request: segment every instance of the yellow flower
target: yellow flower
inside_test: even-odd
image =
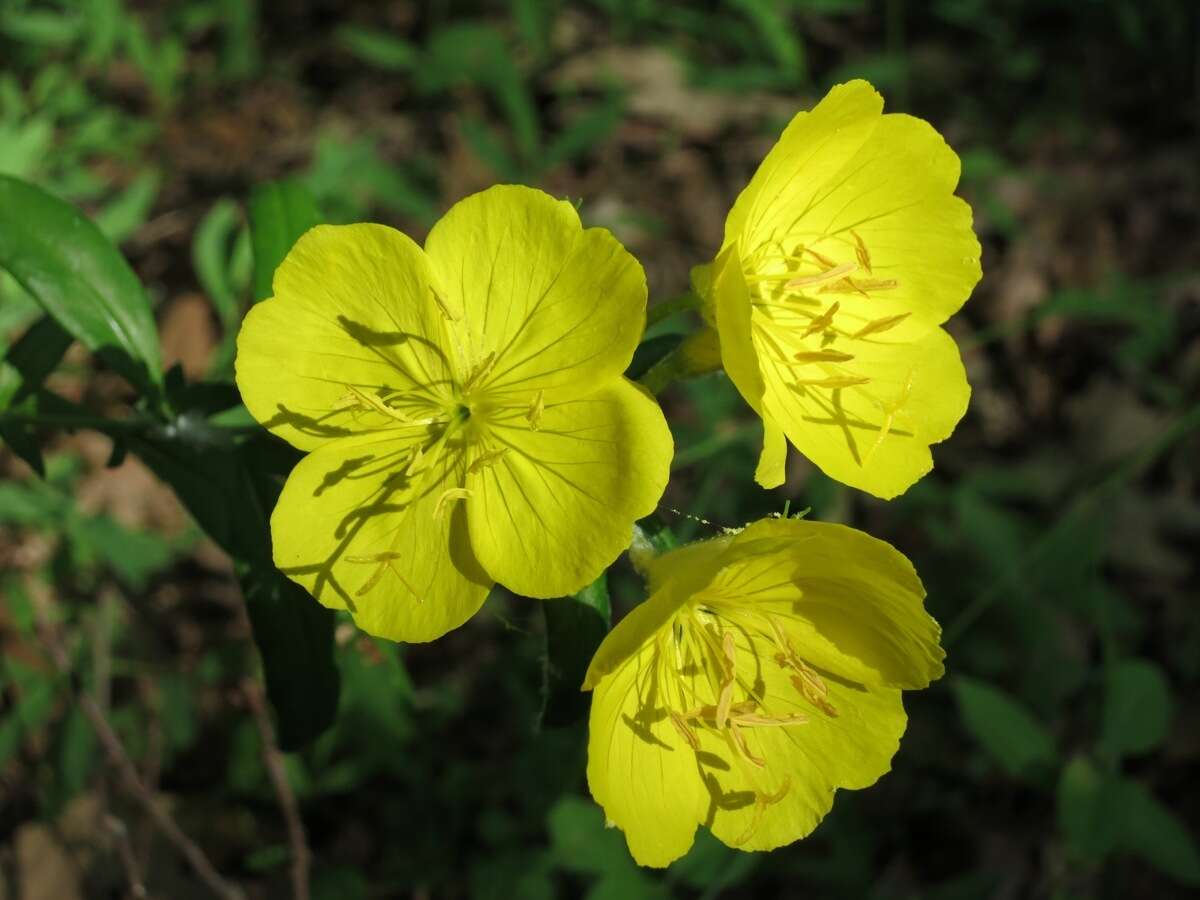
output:
[[[965,412],[970,392],[956,345],[940,325],[961,306],[981,276],[980,253],[968,204],[953,195],[960,173],[959,159],[929,123],[903,114],[881,115],[883,99],[863,80],[837,86],[810,112],[798,113],[737,200],[726,221],[724,243],[714,263],[695,269],[694,281],[719,332],[723,365],[745,400],[764,418],[764,448],[755,478],[767,488],[784,482],[785,437],[829,476],[882,498],[900,494],[933,467],[929,446],[948,437]]]
[[[423,250],[399,231],[375,224],[315,227],[300,239],[274,275],[274,296],[250,310],[238,339],[237,379],[245,404],[260,422],[308,454],[290,474],[271,520],[276,565],[328,607],[350,609],[362,629],[405,642],[431,640],[460,625],[478,609],[496,580],[519,594],[542,598],[569,594],[593,580],[629,544],[632,522],[653,509],[667,482],[672,442],[661,411],[647,394],[622,376],[644,327],[646,288],[642,268],[606,230],[582,228],[574,207],[528,187],[498,186],[460,201],[433,227]]]
[[[807,836],[830,809],[836,788],[867,788],[888,770],[906,723],[900,689],[923,688],[943,673],[938,624],[922,609],[923,587],[908,560],[887,544],[846,526],[767,518],[733,536],[690,545],[657,558],[650,569],[651,597],[620,622],[598,649],[583,686],[593,690],[587,771],[590,789],[610,821],[624,831],[632,855],[641,865],[664,866],[687,852],[701,823],[727,845],[748,850],[768,850]]]

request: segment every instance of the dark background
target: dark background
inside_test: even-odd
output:
[[[315,898],[784,897],[860,898],[1183,897],[1200,886],[1200,700],[1200,562],[1200,12],[1185,0],[935,0],[763,0],[678,4],[649,0],[483,3],[0,0],[0,171],[27,178],[85,208],[120,245],[153,294],[165,358],[194,378],[228,376],[236,324],[250,300],[251,258],[243,207],[253,185],[289,175],[310,187],[328,221],[386,221],[419,238],[454,199],[499,181],[522,181],[579,202],[585,223],[609,227],[646,266],[653,302],[686,291],[688,269],[716,251],[728,207],[786,121],[839,81],[865,76],[883,92],[889,109],[928,118],[963,158],[962,182],[984,250],[984,280],[949,328],[959,341],[974,391],[968,416],[935,454],[936,471],[898,500],[884,504],[828,481],[793,453],[786,487],[766,493],[751,481],[762,428],[723,375],[669,388],[662,399],[678,443],[674,476],[658,516],[682,538],[699,538],[785,507],[857,526],[890,541],[915,561],[946,634],[948,677],[907,701],[911,726],[890,774],[868,791],[840,794],[833,812],[810,839],[769,854],[736,854],[702,833],[692,854],[662,874],[637,869],[588,797],[583,776],[585,727],[539,728],[545,647],[538,605],[497,594],[470,624],[434,644],[400,648],[338,626],[343,695],[335,728],[285,764],[308,830]],[[255,659],[229,563],[136,459],[108,469],[109,439],[85,432],[48,435],[46,481],[0,447],[0,899],[59,900],[130,895],[122,851],[130,851],[153,898],[209,897],[104,767],[95,736],[39,642],[32,609],[53,604],[80,688],[96,698],[145,779],[218,868],[253,897],[290,897],[288,836],[253,711]],[[129,387],[75,346],[49,384],[98,412],[120,415]],[[7,280],[0,282],[0,348],[36,317],[36,307]],[[642,596],[624,562],[611,576],[618,615]],[[667,333],[695,327],[685,313],[657,327]]]

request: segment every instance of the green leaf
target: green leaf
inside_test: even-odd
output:
[[[149,303],[138,279],[118,251],[92,222],[70,205],[32,185],[6,176],[0,176],[0,268],[6,269],[62,327],[136,385],[157,394],[162,378],[157,331]]]
[[[95,218],[96,225],[112,241],[119,244],[128,238],[145,222],[158,194],[160,176],[158,172],[151,170],[143,173],[119,194],[107,203]]]
[[[172,560],[174,552],[170,541],[157,532],[133,531],[104,516],[77,519],[68,526],[67,535],[76,553],[82,553],[89,562],[94,561],[103,565],[112,571],[123,581],[135,590],[143,590],[151,576],[165,568]]]
[[[334,614],[311,597],[305,589],[276,570],[258,566],[241,566],[239,570],[239,579],[244,592],[256,642],[261,656],[267,691],[277,716],[278,743],[284,751],[296,750],[310,743],[332,724],[338,705],[339,675],[333,658]]]
[[[271,296],[273,274],[295,242],[303,233],[321,221],[314,199],[307,189],[292,180],[262,184],[253,191],[249,205],[251,236],[254,253],[254,301],[260,301]]]
[[[362,61],[385,71],[406,72],[417,66],[420,58],[419,50],[409,42],[395,37],[381,30],[351,25],[338,27],[334,33],[335,42]]]
[[[217,311],[221,321],[227,328],[238,319],[238,298],[229,278],[230,259],[234,237],[239,221],[239,211],[236,203],[227,197],[216,202],[202,220],[195,233],[192,243],[192,263],[201,286]]]
[[[585,157],[604,142],[621,123],[625,110],[624,96],[618,91],[612,91],[603,101],[574,120],[549,143],[542,156],[542,166],[551,167],[579,158]]]
[[[984,682],[958,675],[952,683],[963,723],[967,730],[1004,770],[1014,776],[1028,775],[1035,769],[1052,764],[1055,758],[1055,745],[1053,739],[1016,698]]]
[[[546,648],[544,662],[543,705],[541,723],[545,726],[556,727],[569,725],[581,720],[589,708],[590,696],[580,689],[590,661],[609,629],[611,621],[611,607],[608,593],[606,574],[602,573],[594,582],[574,596],[543,602],[546,633]]]
[[[1116,755],[1144,753],[1157,747],[1167,734],[1173,713],[1173,702],[1169,685],[1160,666],[1150,660],[1128,659],[1116,663],[1108,674],[1102,725],[1102,745]]]
[[[73,340],[52,317],[44,316],[31,326],[10,349],[0,364],[0,412],[18,404],[39,388],[47,376],[57,365]],[[0,439],[40,476],[44,476],[45,470],[35,429],[30,426],[9,423],[0,426]]]
[[[1200,885],[1200,854],[1195,841],[1178,817],[1168,809],[1141,784],[1124,779],[1121,783],[1122,808],[1120,812],[1122,848],[1139,856],[1155,867],[1183,883],[1192,886]]]
[[[63,724],[58,750],[58,768],[61,797],[65,801],[77,795],[87,784],[97,759],[95,734],[90,722],[80,707],[75,706],[68,713]]]
[[[1087,758],[1079,756],[1071,760],[1061,773],[1056,792],[1058,826],[1069,848],[1078,856],[1086,860],[1100,861],[1115,848],[1120,838],[1121,824],[1121,789],[1116,779],[1097,770]]]

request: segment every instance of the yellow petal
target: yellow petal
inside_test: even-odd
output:
[[[369,633],[389,639],[415,642],[432,640],[466,621],[482,604],[492,583],[473,556],[466,530],[466,500],[452,504],[448,515],[434,516],[437,504],[446,491],[461,487],[467,467],[458,448],[425,454],[412,465],[418,441],[386,435],[360,435],[331,442],[306,456],[290,474],[271,519],[275,564],[328,607],[351,609],[357,624]]]
[[[301,237],[274,274],[274,296],[250,309],[239,333],[235,375],[243,400],[256,419],[300,449],[312,449],[338,436],[396,426],[398,421],[354,397],[352,387],[369,397],[390,398],[395,408],[419,419],[426,401],[437,393],[449,374],[437,344],[442,326],[432,295],[430,271],[421,249],[402,233],[378,224],[318,226]]]
[[[890,498],[902,493],[933,467],[929,446],[948,437],[966,411],[970,390],[956,343],[943,329],[907,319],[885,333],[854,341],[837,340],[835,346],[853,353],[855,359],[844,367],[847,373],[868,378],[867,384],[836,387],[800,383],[789,360],[805,346],[794,329],[759,326],[756,342],[765,385],[764,414],[782,428],[796,448],[832,478],[880,497]],[[861,322],[866,317],[843,311],[849,322]]]
[[[721,574],[712,582],[709,590],[740,598],[748,604],[773,607],[803,654],[813,664],[860,683],[908,689],[923,688],[943,674],[944,652],[940,645],[940,626],[923,608],[924,588],[909,560],[889,544],[847,526],[803,520],[766,519],[749,526],[732,540]]]
[[[813,110],[797,113],[738,198],[726,221],[724,247],[740,241],[745,252],[792,229],[797,219],[811,206],[820,202],[828,183],[868,139],[880,120],[884,100],[866,81],[856,80],[834,87]]]
[[[709,729],[700,731],[701,751],[697,756],[709,798],[710,818],[704,823],[725,844],[744,850],[768,850],[794,842],[810,834],[831,807],[836,789],[860,789],[870,786],[889,769],[907,722],[899,690],[877,687],[869,689],[825,675],[823,681],[837,716],[827,715],[806,702],[792,686],[785,670],[773,662],[771,645],[734,634],[738,659],[756,659],[771,716],[805,715],[804,723],[786,727],[758,727],[741,729],[748,751],[766,763],[761,769],[747,764],[731,743]]]
[[[755,481],[764,488],[774,488],[784,483],[787,446],[783,431],[772,421],[764,420],[764,430],[763,445],[755,475]]]
[[[651,397],[627,380],[621,378],[579,399],[546,401],[537,431],[530,428],[523,414],[492,417],[480,426],[480,439],[490,447],[509,449],[495,464],[467,475],[467,486],[473,493],[468,514],[472,544],[485,569],[496,580],[521,595],[545,598],[567,595],[589,583],[629,545],[633,522],[654,509],[666,485],[673,444],[661,411]]]
[[[532,188],[504,184],[468,197],[452,207],[430,232],[425,246],[454,318],[452,350],[466,365],[495,351],[496,359],[485,381],[490,395],[518,391],[530,393],[539,389],[577,394],[590,390],[598,380],[620,376],[630,361],[645,324],[646,286],[642,268],[606,229],[583,229],[573,206]]]
[[[931,324],[939,324],[959,309],[981,277],[980,245],[973,231],[971,207],[953,195],[960,173],[960,159],[928,122],[906,115],[890,114],[883,116],[866,141],[798,220],[799,229],[827,237],[811,246],[840,265],[861,261],[864,252],[868,253],[873,275],[895,282],[894,286],[870,294],[874,318],[909,313]]]
[[[734,245],[719,256],[714,264],[715,270],[712,293],[715,319],[719,336],[722,363],[726,372],[748,404],[761,415],[764,386],[757,349],[753,337],[753,324],[751,298],[738,254],[738,246]]]
[[[697,773],[695,754],[673,724],[668,713],[667,699],[657,695],[659,666],[669,662],[661,658],[660,644],[652,638],[597,683],[590,712],[587,775],[591,794],[602,807],[608,820],[623,830],[632,856],[641,865],[662,867],[685,854],[693,842],[695,831],[705,812],[707,796]],[[630,621],[632,613],[610,635],[611,640]]]

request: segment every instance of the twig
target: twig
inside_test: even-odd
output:
[[[309,873],[311,862],[311,853],[308,846],[306,834],[297,799],[288,779],[284,764],[284,756],[278,746],[273,728],[260,687],[253,678],[245,678],[242,684],[242,693],[251,712],[259,733],[263,749],[263,759],[285,821],[291,857],[291,876],[294,900],[309,900]]]
[[[225,880],[217,871],[204,852],[179,826],[145,786],[119,738],[94,700],[76,687],[69,659],[50,620],[47,609],[49,598],[33,585],[30,591],[38,634],[58,672],[66,678],[77,703],[91,724],[110,765],[116,770],[126,790],[165,837],[185,858],[199,879],[217,896],[225,900],[244,900],[244,895],[238,887]]]
[[[127,828],[123,822],[111,814],[105,814],[103,820],[104,825],[112,838],[126,875],[129,885],[130,895],[137,900],[147,900],[149,896],[142,879],[140,868],[134,852]]]

